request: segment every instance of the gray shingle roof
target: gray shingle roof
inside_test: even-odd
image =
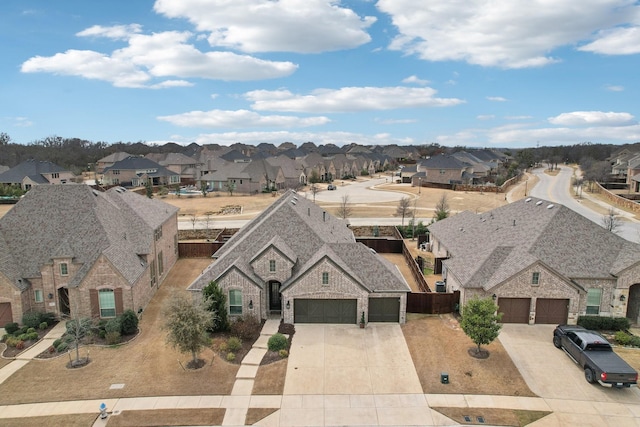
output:
[[[460,170],[465,168],[464,164],[453,156],[441,154],[421,161],[421,167],[428,169],[455,169]]]
[[[42,177],[42,174],[65,172],[67,170],[51,162],[29,159],[2,173],[0,173],[0,183],[20,183],[27,176],[31,178],[34,182],[43,183],[47,183],[48,181]]]
[[[463,287],[481,287],[489,289],[534,263],[541,263],[569,279],[586,278],[609,278],[640,262],[640,245],[627,241],[568,208],[538,198],[527,198],[482,214],[476,214],[466,211],[430,225],[429,232],[451,253],[451,258],[445,261],[446,266],[461,282]]]
[[[233,267],[243,272],[259,287],[263,286],[262,281],[254,275],[250,263],[258,253],[262,252],[270,245],[277,247],[289,258],[298,261],[294,264],[292,277],[281,285],[284,289],[309,268],[325,256],[329,258],[371,292],[389,290],[408,292],[410,289],[395,267],[378,255],[373,253],[365,246],[357,242],[345,223],[329,214],[315,204],[293,191],[289,191],[241,229],[215,254],[216,260],[189,286],[189,290],[200,290],[212,280],[217,280]]]
[[[0,239],[5,243],[0,250],[0,271],[15,279],[39,277],[42,265],[50,263],[53,258],[70,257],[74,263],[82,264],[80,271],[69,281],[69,286],[78,286],[97,258],[103,253],[129,283],[133,283],[147,267],[141,263],[140,255],[147,253],[154,238],[154,230],[177,212],[177,208],[158,200],[150,199],[117,187],[103,194],[81,184],[67,184],[63,185],[33,187],[0,221]]]

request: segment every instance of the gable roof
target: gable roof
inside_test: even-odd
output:
[[[421,167],[427,169],[453,169],[460,170],[466,167],[464,163],[454,157],[455,156],[441,154],[421,161],[420,164]]]
[[[640,245],[627,241],[568,208],[540,199],[530,197],[482,214],[476,214],[466,211],[430,225],[429,230],[433,237],[443,245],[452,257],[445,261],[447,267],[461,282],[462,286],[491,288],[525,268],[538,262],[543,264],[569,279],[590,278],[613,279],[619,272],[640,262]]]
[[[360,243],[356,242],[353,235],[344,222],[334,217],[312,202],[293,191],[289,191],[252,220],[230,239],[214,256],[216,260],[189,286],[189,290],[200,290],[213,280],[217,280],[233,266],[244,272],[258,286],[262,286],[262,280],[254,274],[250,264],[258,255],[271,246],[278,248],[285,256],[295,262],[292,272],[292,277],[282,284],[283,289],[293,282],[324,256],[328,256],[334,263],[354,277],[363,286],[371,291],[393,290],[407,293],[410,289],[395,267]]]
[[[42,266],[51,263],[53,258],[71,258],[73,263],[82,264],[80,271],[69,281],[69,286],[78,286],[88,271],[100,255],[104,255],[130,284],[134,283],[147,267],[140,256],[146,255],[154,239],[154,230],[176,213],[178,209],[159,200],[151,199],[126,190],[118,186],[104,193],[96,191],[83,184],[68,184],[52,186],[38,186],[29,191],[0,221],[0,238],[5,244],[0,252],[0,270],[13,280],[38,277]]]
[[[29,177],[33,181],[39,183],[47,183],[48,181],[43,178],[42,174],[47,174],[65,172],[68,170],[58,165],[48,161],[41,161],[33,159],[29,159],[2,173],[0,173],[0,183],[20,183],[25,177]]]

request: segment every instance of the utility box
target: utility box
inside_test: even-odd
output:
[[[449,374],[446,372],[441,372],[440,377],[442,385],[443,384],[448,384],[449,382]]]
[[[436,292],[442,293],[446,292],[446,285],[444,281],[437,281],[435,282],[436,288]]]

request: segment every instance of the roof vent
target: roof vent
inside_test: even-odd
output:
[[[547,209],[551,209],[555,206],[552,204],[551,204],[547,206]]]
[[[326,213],[327,212],[323,211],[323,221],[326,221]]]
[[[513,222],[513,226],[516,226],[516,221],[514,218]]]
[[[295,200],[291,200],[291,203],[294,205],[296,205],[296,201]]]
[[[537,203],[536,201],[536,206],[538,206],[542,204],[543,202],[542,201],[538,201]]]
[[[527,203],[531,201],[533,199],[529,198],[528,198],[524,201]]]

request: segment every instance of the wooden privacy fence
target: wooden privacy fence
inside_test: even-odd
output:
[[[178,256],[181,258],[209,258],[223,246],[225,242],[178,242]]]
[[[413,313],[440,314],[455,312],[459,305],[460,291],[455,291],[452,293],[436,293],[432,292],[420,293],[409,293],[407,296],[407,313]]]

